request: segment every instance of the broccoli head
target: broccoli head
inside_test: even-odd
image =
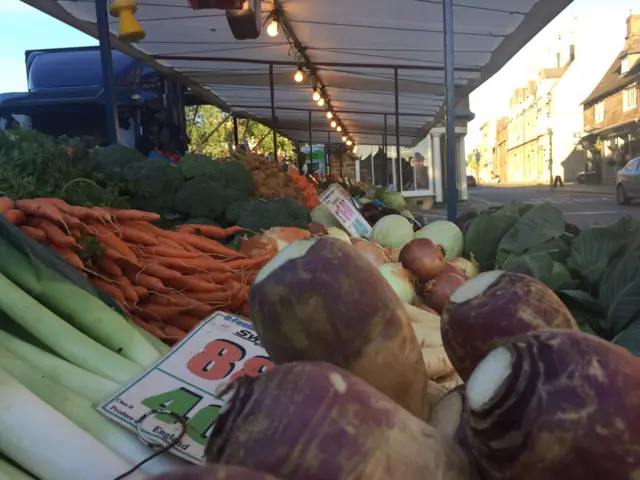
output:
[[[215,180],[219,177],[219,167],[218,162],[205,155],[189,153],[183,156],[179,164],[180,171],[186,180],[191,180],[197,178],[204,177]]]
[[[220,163],[220,173],[225,187],[236,190],[250,196],[254,196],[254,181],[253,174],[247,170],[243,163],[238,161],[225,161]]]
[[[136,150],[132,148],[117,144],[113,144],[103,148],[97,148],[91,154],[91,161],[95,166],[96,170],[104,176],[106,180],[126,184],[133,182],[138,168],[147,161],[146,157]]]
[[[246,198],[245,194],[232,189],[226,188],[219,183],[208,178],[200,177],[186,182],[174,198],[174,206],[176,211],[181,214],[192,218],[201,217],[211,219],[215,219],[221,216],[229,206]]]
[[[134,203],[140,206],[147,205],[147,208],[159,213],[171,211],[173,204],[173,196],[181,189],[185,182],[177,167],[161,159],[151,159],[146,161],[138,168],[135,174],[134,189],[135,194]]]
[[[244,206],[241,210],[240,216],[236,224],[251,231],[258,232],[274,227],[295,227],[307,229],[311,221],[309,210],[296,200],[282,197],[273,199],[253,199],[249,202],[245,202]],[[241,208],[234,205],[234,208]]]

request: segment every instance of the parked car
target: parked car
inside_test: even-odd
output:
[[[640,156],[628,162],[626,166],[617,173],[616,188],[616,197],[619,204],[624,205],[628,205],[634,198],[640,198]]]
[[[467,186],[470,187],[477,187],[477,182],[475,177],[471,175],[467,175]]]
[[[576,175],[576,183],[583,184],[587,183],[586,182],[586,174],[585,172],[581,172]]]

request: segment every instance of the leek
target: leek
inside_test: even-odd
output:
[[[140,333],[144,337],[151,343],[158,352],[162,356],[166,355],[169,351],[170,347],[159,339],[147,331],[131,322],[131,325],[135,327]]]
[[[7,357],[7,352],[31,365],[36,369],[59,384],[84,397],[92,403],[97,404],[116,393],[122,386],[110,380],[98,376],[60,358],[50,354],[1,330],[0,331],[0,359]]]
[[[0,238],[0,272],[37,300],[90,337],[123,357],[144,367],[153,365],[160,357],[157,351],[124,317],[107,306],[102,300],[50,270],[39,269],[24,255],[17,250],[5,240]]]
[[[0,452],[38,477],[47,480],[112,480],[129,470],[132,466],[100,443],[94,438],[35,395],[0,367],[0,446]],[[134,472],[127,480],[139,480],[145,477]]]
[[[31,476],[22,471],[10,464],[6,462],[0,458],[0,480],[35,480]]]
[[[142,369],[136,364],[122,357],[96,342],[71,326],[62,319],[48,310],[29,295],[18,287],[5,276],[0,273],[0,309],[29,332],[48,346],[59,355],[78,366],[98,375],[123,384],[142,373]],[[5,264],[4,259],[0,264]]]
[[[1,368],[7,372],[38,397],[92,436],[105,446],[134,466],[155,453],[138,440],[136,435],[108,419],[94,409],[89,401],[66,388],[60,386],[47,377],[43,376],[27,363],[19,359],[3,358]],[[159,475],[185,466],[184,462],[170,454],[165,454],[155,458],[142,466],[141,471],[150,475]]]

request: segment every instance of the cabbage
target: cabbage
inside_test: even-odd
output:
[[[405,199],[401,193],[397,192],[392,192],[386,191],[382,196],[382,202],[389,207],[398,211],[402,211],[407,209],[407,203]]]
[[[397,248],[401,248],[413,238],[413,226],[404,216],[398,215],[389,215],[380,219],[374,226],[372,232],[372,240],[384,247]]]
[[[415,218],[411,212],[409,211],[411,210],[405,210],[401,211],[401,214],[406,217],[410,219],[415,219]]]
[[[415,233],[414,238],[426,238],[431,240],[442,248],[445,254],[445,259],[450,259],[460,257],[463,251],[464,245],[464,237],[458,226],[451,222],[443,220],[439,220],[428,224],[419,231]]]
[[[326,228],[333,226],[344,230],[344,228],[337,219],[324,204],[315,207],[310,214],[312,221],[322,224]]]

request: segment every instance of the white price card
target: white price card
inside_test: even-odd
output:
[[[179,457],[196,464],[202,463],[207,440],[217,416],[226,401],[216,396],[231,382],[242,376],[258,376],[273,367],[256,334],[252,324],[245,319],[231,314],[217,312],[198,326],[151,368],[115,395],[97,407],[101,413],[139,435],[146,441],[160,445],[168,445],[185,431],[171,451]],[[183,424],[177,417],[184,419]]]

